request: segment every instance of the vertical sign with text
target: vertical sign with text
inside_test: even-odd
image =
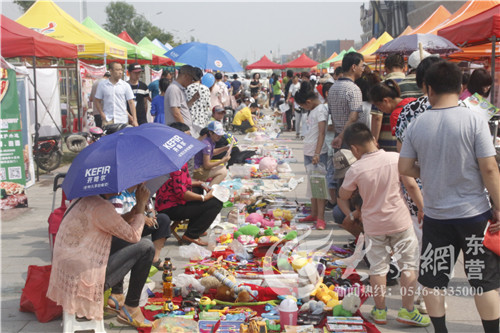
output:
[[[21,121],[15,70],[1,68],[0,94],[0,209],[6,209],[27,206],[27,197],[24,191],[26,181],[25,168],[23,149]]]

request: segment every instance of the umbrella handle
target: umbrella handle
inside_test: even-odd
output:
[[[420,42],[418,43],[419,49],[420,61],[422,61],[424,57],[423,51],[424,52],[422,43]]]

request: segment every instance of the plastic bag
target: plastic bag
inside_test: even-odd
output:
[[[189,293],[193,289],[197,291],[202,294],[203,294],[205,288],[194,276],[194,275],[183,274],[179,274],[175,279],[175,286],[181,288],[181,293],[183,297],[186,297]]]
[[[235,257],[239,260],[248,260],[250,259],[250,255],[246,250],[244,246],[236,239],[235,239],[230,243],[229,248],[234,251]]]
[[[27,278],[25,286],[23,289],[20,302],[20,312],[34,312],[39,322],[45,323],[58,318],[62,315],[63,308],[46,296],[50,279],[51,265],[45,266],[40,266],[30,265],[28,268]]]
[[[173,332],[186,333],[199,332],[198,326],[197,322],[191,319],[187,319],[178,317],[163,317],[154,321],[153,326],[151,330],[152,333],[166,333]]]
[[[211,256],[211,252],[203,247],[200,246],[194,243],[190,243],[192,244],[180,246],[179,249],[179,255],[184,258],[186,258],[192,260],[201,260]]]
[[[312,198],[321,199],[328,199],[329,195],[326,177],[325,177],[327,173],[326,168],[323,164],[319,163],[315,165],[311,163],[306,166],[306,170],[308,175]]]

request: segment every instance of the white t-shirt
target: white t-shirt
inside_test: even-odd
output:
[[[321,154],[328,153],[328,148],[326,140],[326,135],[328,116],[328,108],[325,104],[321,104],[309,112],[303,113],[303,117],[306,117],[306,122],[308,130],[305,134],[304,145],[303,151],[305,156],[314,156],[319,135],[319,122],[325,122],[325,139],[321,150]]]
[[[295,84],[291,84],[290,88],[289,89],[289,93],[291,93],[292,98],[295,94],[300,88],[300,84],[299,82]]]
[[[110,80],[103,80],[99,82],[95,96],[95,98],[103,100],[103,111],[106,117],[106,121],[114,120],[114,123],[128,123],[129,121],[127,107],[127,101],[135,99],[131,86],[126,82],[120,79],[116,84],[111,83]]]

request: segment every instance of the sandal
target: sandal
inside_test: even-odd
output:
[[[152,263],[152,266],[156,267],[159,271],[160,270],[163,268],[161,264],[162,264],[162,263],[161,259],[158,259],[158,260]]]
[[[299,222],[315,222],[317,221],[317,217],[311,216],[313,215],[308,215],[308,216],[299,220]]]
[[[115,297],[111,296],[109,296],[108,301],[110,300],[115,303],[114,307],[110,306],[108,302],[108,306],[107,304],[106,309],[107,310],[112,313],[117,314],[121,313],[120,312],[121,306],[120,308],[119,302]]]
[[[152,322],[144,318],[144,322],[140,322],[135,319],[133,319],[125,307],[122,308],[127,318],[122,317],[120,313],[117,317],[117,321],[123,324],[125,324],[138,328],[152,327]]]

